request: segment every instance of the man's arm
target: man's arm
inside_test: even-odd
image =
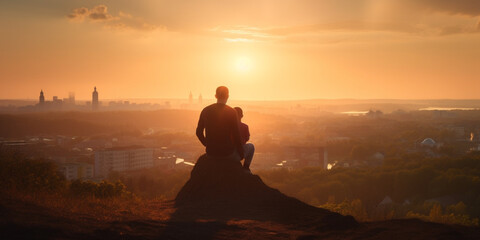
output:
[[[250,137],[250,134],[248,125],[245,124],[246,128],[246,142],[248,142]]]
[[[196,135],[200,142],[205,146],[206,146],[206,138],[204,134],[205,124],[203,117],[204,112],[202,111],[200,115],[196,130]]]

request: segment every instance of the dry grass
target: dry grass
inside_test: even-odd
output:
[[[29,204],[43,208],[56,215],[77,220],[83,220],[112,221],[120,221],[138,219],[147,219],[163,221],[168,220],[170,215],[173,211],[171,204],[163,199],[148,199],[148,200],[137,198],[110,198],[104,199],[92,197],[83,197],[79,198],[63,194],[41,193],[24,193],[12,190],[7,191],[2,191],[3,198],[11,202],[20,202]]]

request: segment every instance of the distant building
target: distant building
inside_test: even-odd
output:
[[[39,105],[42,106],[43,106],[45,102],[45,98],[44,95],[43,90],[41,90],[39,98]]]
[[[97,151],[95,153],[95,177],[107,177],[111,171],[122,172],[130,170],[136,170],[153,167],[154,165],[154,148],[132,147],[120,147],[118,148],[113,148],[105,150]]]
[[[64,175],[67,180],[86,179],[92,179],[94,176],[94,167],[92,164],[84,163],[64,163],[66,164],[61,164],[59,168],[60,172]]]
[[[63,103],[62,99],[59,99],[58,96],[53,96],[51,104],[51,108],[56,110],[60,110],[62,109]]]
[[[427,138],[425,139],[421,142],[421,146],[430,147],[432,148],[436,146],[436,142],[432,139],[431,138]]]
[[[292,146],[289,148],[293,150],[293,154],[290,154],[290,156],[285,156],[286,160],[276,166],[281,166],[283,167],[288,166],[289,168],[298,167],[296,168],[311,167],[321,167],[326,170],[328,169],[328,153],[326,147],[322,146],[320,147],[298,146]]]
[[[392,199],[388,196],[387,196],[377,205],[389,205],[394,203]]]
[[[94,90],[92,94],[92,109],[94,110],[98,110],[99,106],[98,95],[98,93],[95,86],[94,89]]]
[[[74,104],[75,106],[75,94],[74,92],[70,92],[69,94],[68,103],[69,104],[73,106]]]
[[[172,157],[157,157],[154,164],[155,166],[160,167],[163,169],[173,169],[177,163],[176,164],[177,159],[178,158],[174,156]]]
[[[192,92],[190,92],[189,97],[189,104],[192,104],[193,102],[193,97]]]
[[[203,100],[203,98],[201,94],[200,94],[198,98],[198,103],[201,104],[202,104]]]
[[[0,152],[8,152],[12,153],[19,152],[24,152],[31,148],[32,144],[24,140],[13,140],[9,141],[0,141]]]
[[[319,161],[322,165],[323,163],[323,169],[327,170],[328,168],[328,153],[326,147],[320,147],[319,150]]]

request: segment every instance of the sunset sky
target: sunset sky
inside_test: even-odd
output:
[[[54,96],[67,97],[69,92],[75,92],[78,100],[90,98],[93,87],[97,86],[101,98],[187,98],[190,91],[196,96],[202,94],[204,98],[213,98],[215,88],[220,85],[229,86],[232,99],[252,100],[310,99],[325,98],[410,98],[425,99],[454,98],[471,99],[480,97],[480,1],[476,0],[215,0],[208,1],[191,0],[0,0],[0,99],[37,98],[40,90],[44,90],[47,100]]]

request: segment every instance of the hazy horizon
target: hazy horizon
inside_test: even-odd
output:
[[[247,102],[285,102],[318,101],[388,101],[431,101],[480,101],[480,98],[311,98],[273,99],[237,99],[229,98],[228,102],[236,101]],[[128,98],[123,98],[100,98],[99,100],[100,102],[113,101],[129,101],[133,100],[142,101],[154,100],[158,101],[162,100],[188,101],[188,97],[179,97],[165,98],[161,97],[149,98],[136,97]],[[38,102],[38,97],[36,98],[0,98],[0,101],[33,101]],[[68,95],[52,95],[45,99],[45,101],[51,101],[51,98],[54,96],[58,97],[59,99],[68,98]],[[92,100],[87,98],[75,98],[76,101],[86,102]],[[216,101],[216,98],[206,98],[202,96],[202,101]],[[196,103],[198,100],[198,96],[194,96],[193,101]]]

